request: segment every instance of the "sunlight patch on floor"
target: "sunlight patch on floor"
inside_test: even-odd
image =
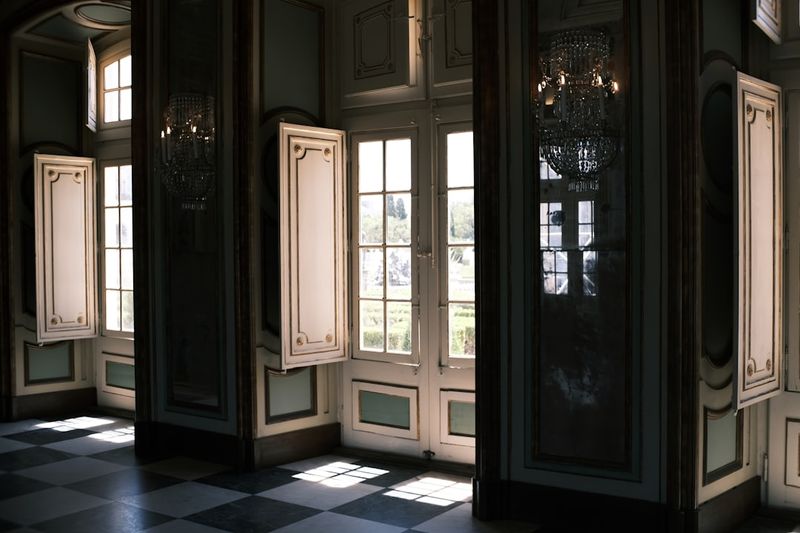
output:
[[[41,423],[34,426],[39,429],[51,429],[55,431],[64,432],[72,431],[78,429],[87,429],[115,423],[114,420],[84,416],[82,417],[72,418],[59,421]]]
[[[374,478],[389,472],[390,471],[360,465],[341,462],[336,462],[302,472],[293,476],[294,478],[318,483],[333,488],[342,488],[352,486],[365,480]]]
[[[455,481],[433,477],[425,477],[395,488],[383,495],[397,498],[440,506],[446,506],[469,499],[472,495],[472,486],[467,483],[460,483]]]

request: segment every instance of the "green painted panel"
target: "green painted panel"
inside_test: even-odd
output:
[[[475,404],[471,402],[448,401],[449,427],[449,434],[453,435],[475,437]]]
[[[31,383],[36,383],[56,381],[67,381],[73,379],[72,357],[71,352],[72,342],[63,342],[58,344],[45,346],[26,345],[26,356],[25,360],[26,368],[26,382]]]
[[[713,420],[707,413],[706,453],[705,470],[708,473],[730,464],[737,460],[737,420],[733,409],[723,416]]]
[[[361,422],[403,429],[410,429],[410,399],[407,397],[387,394],[370,391],[362,390],[359,393],[359,402],[360,410],[359,419]]]
[[[133,364],[127,364],[114,361],[106,361],[106,384],[110,386],[131,390],[135,390],[135,368]]]
[[[310,366],[296,373],[283,375],[268,374],[269,417],[275,417],[314,410],[314,404],[316,381],[313,377],[313,370]]]

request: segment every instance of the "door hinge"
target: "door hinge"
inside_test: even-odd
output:
[[[762,482],[767,484],[768,480],[769,466],[768,453],[764,452],[762,455]]]

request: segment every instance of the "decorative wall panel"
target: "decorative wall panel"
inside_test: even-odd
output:
[[[284,369],[346,359],[346,276],[345,221],[344,132],[282,123],[280,127],[280,159],[281,263],[282,351]]]
[[[71,382],[75,380],[74,346],[72,342],[62,342],[41,346],[24,343],[24,370],[25,385],[37,385],[51,383]]]
[[[468,94],[471,90],[472,68],[472,0],[435,0],[433,4],[432,27],[432,55],[431,78],[432,92],[436,95]]]
[[[752,13],[753,21],[774,43],[778,45],[782,43],[782,23],[781,18],[782,0],[752,0]]]
[[[780,88],[740,73],[738,77],[739,202],[739,281],[738,286],[739,310],[738,363],[736,367],[736,404],[738,409],[778,394],[782,387],[781,379],[783,342],[782,323],[783,263],[782,100]]]
[[[95,214],[95,164],[93,159],[62,156],[49,156],[36,154],[34,158],[35,172],[35,209],[37,294],[37,337],[38,341],[85,338],[97,336],[96,312],[97,308],[96,290],[97,284],[95,268],[96,259]]]
[[[343,107],[347,108],[384,103],[424,99],[422,54],[419,42],[418,0],[350,0],[343,3],[340,13],[340,27],[343,33],[343,44],[340,52]]]

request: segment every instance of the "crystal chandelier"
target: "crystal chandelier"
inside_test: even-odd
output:
[[[176,94],[169,97],[168,104],[163,114],[164,128],[161,132],[160,147],[160,170],[161,180],[169,192],[180,200],[182,209],[195,210],[205,210],[207,198],[213,193],[215,186],[216,154],[215,143],[215,102],[213,97],[195,94]]]
[[[541,153],[552,169],[570,180],[567,188],[571,191],[595,191],[599,189],[598,175],[612,163],[618,150],[618,135],[608,123],[609,108],[619,88],[608,68],[611,46],[610,37],[602,31],[581,29],[562,32],[553,36],[549,51],[541,55],[542,80],[538,87],[538,118]]]

